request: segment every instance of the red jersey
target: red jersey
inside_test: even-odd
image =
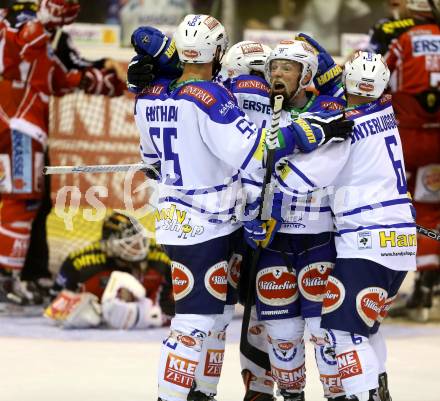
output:
[[[424,21],[415,19],[415,24],[391,42],[389,49],[385,56],[385,59],[391,72],[397,71],[397,79],[396,88],[393,88],[393,92],[401,92],[414,95],[418,94],[433,88],[439,89],[440,79],[440,27],[432,21]]]

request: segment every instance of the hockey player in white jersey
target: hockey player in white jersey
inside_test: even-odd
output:
[[[389,70],[380,55],[359,51],[345,66],[343,81],[346,90],[348,105],[346,117],[353,120],[355,124],[350,141],[340,144],[331,144],[317,150],[310,159],[300,155],[288,158],[283,164],[278,166],[277,177],[281,189],[288,192],[293,188],[295,194],[329,186],[330,202],[337,231],[336,238],[337,257],[335,267],[328,279],[323,306],[321,327],[327,330],[327,340],[335,353],[343,387],[346,393],[357,401],[391,400],[386,384],[385,365],[385,343],[377,331],[407,272],[416,268],[416,233],[411,201],[408,196],[401,143],[390,96],[382,94],[389,81]]]
[[[210,331],[222,327],[227,299],[227,269],[234,236],[240,224],[232,220],[239,186],[239,171],[257,171],[263,167],[265,130],[257,128],[236,105],[236,100],[227,89],[211,81],[218,70],[227,42],[225,29],[215,18],[205,15],[188,15],[180,24],[174,36],[179,58],[184,64],[182,76],[176,81],[156,80],[137,97],[135,112],[136,123],[141,133],[141,149],[143,160],[148,164],[160,164],[161,175],[159,183],[156,217],[156,242],[163,244],[171,260],[174,296],[176,303],[176,315],[171,322],[171,333],[164,342],[159,369],[159,398],[163,400],[210,399],[211,395],[199,392],[194,377],[204,340]],[[284,152],[292,153],[295,147],[295,133],[300,132],[302,137],[306,137],[304,127],[293,123],[280,132],[281,143],[285,144]],[[333,126],[337,123],[309,126],[317,134],[316,144],[324,142],[334,136]],[[194,384],[195,390],[190,397],[189,392]],[[162,50],[169,40],[164,40]],[[343,134],[338,129],[337,137]]]
[[[333,266],[335,259],[333,232],[333,222],[326,192],[316,191],[306,196],[286,196],[275,192],[275,204],[283,203],[289,206],[281,214],[276,216],[283,224],[270,245],[262,251],[257,270],[257,279],[256,304],[258,317],[268,333],[268,342],[267,347],[271,365],[272,374],[284,399],[291,401],[304,400],[305,374],[305,352],[303,340],[305,324],[307,324],[315,349],[316,360],[326,399],[345,400],[339,377],[336,362],[332,356],[324,353],[324,335],[320,327],[320,315],[326,280]],[[323,94],[317,95],[306,88],[315,80],[319,68],[319,78],[334,65],[323,66],[322,58],[331,58],[321,47],[319,61],[316,51],[305,41],[282,41],[271,53],[266,64],[266,75],[272,84],[271,95],[283,94],[285,101],[281,126],[289,124],[293,119],[304,116],[311,112],[326,110],[344,110],[346,100]],[[252,227],[245,223],[246,232],[252,231]],[[332,94],[338,89],[328,87]],[[314,42],[315,48],[320,46]]]

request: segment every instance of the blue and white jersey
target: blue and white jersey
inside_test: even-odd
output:
[[[207,81],[195,81],[183,83],[167,91],[166,81],[158,80],[142,95],[138,96],[135,109],[135,120],[141,135],[141,151],[144,162],[150,165],[160,161],[161,165],[161,176],[158,192],[158,205],[156,213],[156,231],[157,241],[162,244],[181,245],[198,243],[229,234],[240,226],[231,222],[240,186],[239,169],[252,173],[262,167],[264,148],[264,131],[258,129],[239,108],[233,95],[221,85]]]
[[[385,96],[380,99],[347,111],[346,117],[356,122],[350,139],[341,144],[328,144],[310,154],[296,154],[277,166],[277,177],[279,188],[284,192],[295,195],[308,192],[316,188],[327,188],[337,230],[336,243],[338,258],[364,258],[374,261],[394,270],[414,270],[416,265],[416,233],[414,220],[411,211],[411,202],[408,196],[401,142],[389,96]]]
[[[298,234],[316,234],[324,232],[334,231],[334,224],[328,196],[325,189],[319,189],[315,191],[303,194],[292,192],[288,196],[284,192],[282,201],[283,207],[283,223],[279,231],[283,233]],[[345,106],[345,100],[341,98],[337,98],[324,95],[312,95],[305,106],[301,108],[293,108],[288,111],[283,110],[281,115],[280,126],[285,127],[298,117],[305,117],[308,113],[319,112],[326,110],[342,110]],[[310,154],[302,156],[314,159],[316,150]]]

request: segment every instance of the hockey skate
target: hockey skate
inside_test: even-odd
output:
[[[281,390],[280,389],[279,394],[283,397],[284,401],[305,401],[305,396],[304,392],[298,393],[291,393],[286,390]]]
[[[255,391],[248,389],[245,394],[244,399],[243,401],[276,401],[276,399],[270,394]]]
[[[187,400],[190,401],[216,401],[216,400],[213,395],[208,395],[200,391],[197,391],[192,388],[189,393],[187,397]]]

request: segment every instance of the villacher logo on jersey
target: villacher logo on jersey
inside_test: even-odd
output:
[[[330,275],[327,280],[326,290],[323,301],[322,314],[329,313],[335,310],[340,307],[343,302],[345,298],[345,288],[341,281]]]
[[[378,287],[368,287],[359,292],[356,298],[356,306],[358,314],[368,327],[372,327],[379,316],[383,308],[388,294],[387,291],[382,288]]]
[[[319,262],[317,263],[313,263],[307,266],[300,271],[298,278],[299,289],[302,295],[308,300],[315,302],[320,302],[323,300],[327,281],[327,279],[335,264],[328,262]]]
[[[227,292],[227,274],[228,264],[224,261],[220,262],[209,268],[205,275],[204,282],[205,282],[205,286],[209,293],[216,298],[225,301]]]
[[[194,278],[192,273],[187,267],[182,264],[173,261],[171,264],[172,276],[172,281],[174,297],[176,301],[181,299],[190,293],[193,288],[194,284]]]
[[[293,272],[289,272],[286,266],[277,266],[273,267],[269,267],[261,270],[257,275],[257,295],[260,300],[267,305],[274,306],[282,306],[287,305],[295,301],[299,296],[296,276]]]

